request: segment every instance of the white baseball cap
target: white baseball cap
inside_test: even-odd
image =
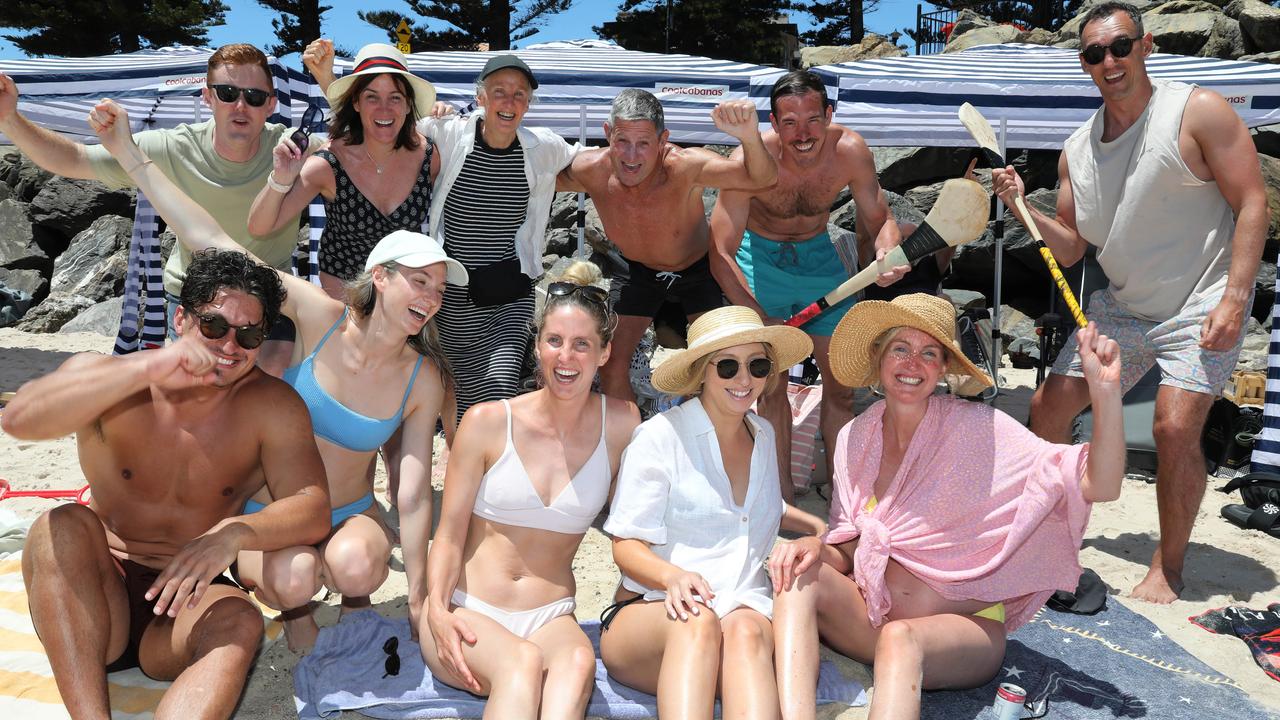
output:
[[[401,229],[388,234],[375,245],[365,263],[365,270],[391,262],[411,268],[420,268],[439,263],[445,263],[447,271],[447,283],[465,287],[468,283],[468,274],[464,266],[456,260],[449,258],[439,243],[428,235]]]

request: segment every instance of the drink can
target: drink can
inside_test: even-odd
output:
[[[998,688],[993,707],[995,720],[1020,720],[1026,698],[1026,691],[1019,686],[1009,683],[1001,683]]]

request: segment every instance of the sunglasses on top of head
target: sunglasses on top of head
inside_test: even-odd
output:
[[[309,105],[303,116],[302,120],[298,128],[290,136],[290,140],[296,145],[300,153],[305,153],[309,145],[310,136],[313,131],[312,127],[322,120],[322,109],[317,105]]]
[[[746,362],[747,370],[751,377],[758,379],[766,378],[772,373],[773,361],[766,357],[759,357]],[[737,376],[741,365],[739,360],[732,358],[724,358],[715,363],[717,375],[722,379],[728,380]]]
[[[216,313],[209,313],[193,312],[201,334],[207,339],[216,340],[223,338],[233,328],[224,316]],[[234,330],[236,343],[245,350],[252,350],[258,348],[264,341],[266,337],[266,330],[260,325],[235,326]]]
[[[244,88],[228,84],[211,84],[207,87],[213,90],[215,95],[219,101],[229,104],[235,103],[242,95],[249,106],[260,107],[266,103],[270,96],[268,91],[255,88]]]
[[[581,285],[570,282],[553,282],[548,285],[547,291],[549,295],[559,297],[567,297],[576,293],[581,294],[587,301],[603,305],[607,303],[608,297],[608,292],[602,288],[592,285]]]
[[[1084,62],[1090,65],[1097,65],[1103,61],[1108,50],[1115,59],[1122,59],[1128,56],[1132,51],[1135,43],[1142,38],[1120,37],[1112,41],[1109,45],[1093,44],[1082,50],[1080,54]]]

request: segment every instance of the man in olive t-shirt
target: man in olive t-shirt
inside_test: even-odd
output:
[[[278,232],[257,239],[246,229],[249,210],[272,168],[272,151],[287,126],[265,122],[277,105],[266,55],[249,44],[233,44],[220,47],[208,60],[207,85],[201,94],[213,113],[210,121],[163,130],[137,132],[136,142],[171,180],[212,214],[231,237],[259,258],[278,268],[287,268],[297,237],[297,224],[288,224]],[[17,113],[18,88],[12,79],[0,72],[0,131],[40,167],[66,177],[98,180],[112,187],[126,187],[132,184],[123,169],[101,146],[85,146],[36,125]],[[259,356],[259,366],[277,376],[287,364],[292,350],[292,325],[282,320]],[[164,270],[164,284],[171,318],[191,256],[179,243]]]

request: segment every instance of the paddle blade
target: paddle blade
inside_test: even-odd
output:
[[[963,179],[950,179],[944,183],[937,199],[924,221],[949,246],[953,247],[973,241],[985,231],[989,212],[989,197],[981,185],[973,180]],[[913,262],[919,258],[908,253],[908,258]]]
[[[1000,152],[994,131],[988,120],[973,106],[966,102],[961,105],[958,112],[959,119],[976,142],[983,151],[985,158],[993,168],[1005,167],[1006,163]]]

